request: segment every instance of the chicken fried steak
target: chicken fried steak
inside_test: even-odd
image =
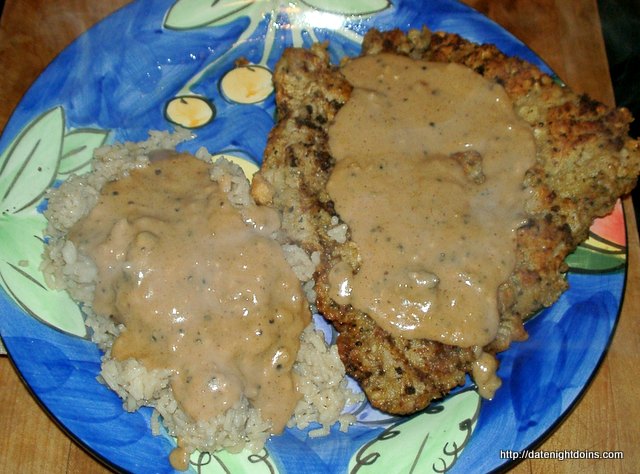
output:
[[[348,267],[355,276],[364,265],[362,253],[347,220],[343,219],[326,187],[337,163],[329,143],[330,129],[355,90],[340,68],[330,64],[325,46],[317,44],[308,49],[287,49],[276,67],[274,76],[278,121],[270,135],[261,169],[253,181],[252,193],[257,202],[274,205],[283,215],[281,239],[300,245],[309,255],[320,252],[321,258],[315,277],[318,310],[337,328],[339,352],[348,373],[358,381],[373,407],[394,414],[408,414],[419,410],[464,382],[466,373],[472,374],[479,388],[489,396],[498,384],[493,373],[496,363],[493,354],[507,349],[512,341],[527,339],[523,321],[541,308],[551,305],[567,287],[565,258],[586,238],[593,219],[609,213],[617,199],[634,188],[640,169],[639,143],[627,137],[631,115],[624,109],[613,109],[569,90],[528,62],[503,55],[495,46],[473,44],[456,35],[425,30],[404,33],[398,30],[383,32],[372,30],[364,37],[361,56],[393,54],[421,61],[460,64],[504,89],[516,115],[530,127],[534,145],[533,160],[521,179],[527,196],[522,204],[523,220],[513,233],[515,263],[504,282],[495,291],[497,322],[492,338],[481,345],[448,343],[436,338],[415,337],[382,327],[370,313],[336,296],[331,279],[336,267]],[[451,154],[474,182],[481,183],[484,179],[473,154]]]

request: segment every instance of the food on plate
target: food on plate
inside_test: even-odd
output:
[[[593,219],[609,213],[617,199],[634,188],[640,169],[639,142],[628,138],[629,111],[614,109],[577,94],[523,60],[504,55],[493,45],[477,45],[453,34],[425,30],[370,32],[365,36],[360,57],[345,59],[341,65],[331,65],[326,45],[286,49],[274,72],[278,121],[270,135],[261,169],[252,182],[252,194],[257,202],[279,208],[287,241],[312,254],[321,254],[314,288],[318,310],[339,330],[337,345],[348,374],[358,381],[373,406],[389,413],[409,415],[463,383],[470,373],[483,396],[490,398],[498,386],[496,353],[527,337],[522,321],[554,302],[567,287],[565,258],[586,238]]]
[[[117,145],[96,151],[93,173],[73,177],[49,194],[48,211],[50,242],[46,249],[44,271],[51,285],[68,291],[83,306],[93,338],[105,352],[100,378],[123,398],[128,411],[144,405],[153,406],[178,445],[169,458],[175,467],[185,469],[193,450],[259,450],[269,435],[281,433],[287,425],[303,427],[314,421],[321,424],[315,435],[327,434],[330,426],[339,421],[344,429],[353,418],[341,412],[354,395],[347,388],[343,368],[335,348],[331,349],[313,326],[308,300],[290,260],[304,280],[313,262],[298,259],[293,246],[283,247],[274,239],[281,224],[275,210],[254,204],[249,196],[249,182],[238,166],[222,159],[213,164],[210,155],[201,149],[196,156],[172,151],[184,134],[154,133],[146,143]]]

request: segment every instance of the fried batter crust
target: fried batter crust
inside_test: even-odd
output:
[[[575,93],[529,63],[502,54],[495,46],[474,44],[456,35],[422,29],[408,32],[371,30],[363,40],[362,55],[390,52],[431,61],[461,63],[503,86],[512,100],[517,114],[531,125],[537,148],[536,164],[523,177],[523,185],[532,192],[526,203],[527,221],[517,232],[517,264],[509,279],[500,287],[497,295],[501,318],[498,337],[483,350],[493,353],[507,349],[512,341],[527,339],[522,321],[542,308],[551,305],[567,287],[564,260],[587,235],[593,219],[610,212],[616,200],[634,187],[640,170],[640,152],[638,142],[628,138],[628,125],[632,119],[627,109],[614,109]],[[472,348],[461,348],[427,340],[396,337],[383,330],[366,314],[333,301],[329,294],[328,273],[338,262],[347,262],[356,272],[359,266],[359,252],[347,233],[345,242],[336,241],[331,230],[342,223],[326,190],[326,184],[335,162],[328,149],[328,129],[338,110],[349,98],[351,87],[336,66],[331,65],[325,45],[316,44],[309,49],[288,49],[277,64],[274,76],[278,120],[269,137],[261,170],[254,178],[252,192],[258,202],[276,207],[283,215],[282,239],[302,246],[309,254],[318,251],[323,255],[315,276],[318,310],[337,328],[339,352],[349,374],[359,382],[373,407],[394,414],[408,414],[420,410],[464,381],[478,355]]]

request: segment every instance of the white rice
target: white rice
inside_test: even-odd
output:
[[[339,243],[345,243],[347,239],[348,226],[344,223],[340,223],[337,216],[332,216],[331,220],[332,228],[328,229],[327,234],[331,239]]]
[[[95,150],[92,173],[71,177],[57,189],[49,190],[47,211],[49,243],[46,248],[42,267],[48,286],[67,291],[82,307],[92,339],[104,352],[99,380],[119,394],[127,411],[133,411],[144,405],[156,408],[151,424],[155,435],[159,433],[159,417],[169,434],[178,438],[181,446],[187,450],[213,451],[224,449],[234,452],[246,449],[256,452],[262,448],[270,433],[270,425],[261,419],[259,410],[252,407],[245,397],[231,409],[206,422],[194,422],[181,410],[172,393],[169,370],[148,370],[135,359],[121,361],[111,358],[111,345],[123,327],[93,312],[92,304],[97,278],[97,269],[92,259],[78,252],[66,235],[72,226],[96,205],[102,185],[125,176],[131,169],[148,166],[151,151],[173,149],[179,143],[192,137],[188,131],[151,132],[148,140],[138,143],[122,143]],[[327,435],[336,422],[343,431],[355,421],[353,415],[344,412],[346,407],[362,400],[362,395],[353,393],[347,386],[344,367],[334,346],[328,346],[321,331],[315,329],[312,323],[302,334],[300,348],[294,370],[299,375],[299,385],[302,395],[288,426],[304,429],[314,422],[320,426],[310,431],[309,436]],[[240,210],[250,202],[249,184],[239,167],[222,159],[212,167],[211,177],[221,185],[232,204]],[[308,298],[314,298],[312,278],[320,255],[309,255],[298,246],[283,245],[285,256],[301,281]],[[203,148],[196,152],[196,158],[211,162],[211,155]]]

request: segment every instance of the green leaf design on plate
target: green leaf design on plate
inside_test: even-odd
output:
[[[56,107],[37,117],[23,129],[0,157],[0,286],[26,313],[59,330],[82,337],[87,336],[83,316],[78,306],[66,292],[52,290],[46,286],[40,267],[44,246],[43,236],[47,220],[36,209],[57,176],[64,178],[68,173],[88,170],[94,149],[105,142],[108,132],[95,129],[79,129],[65,134],[65,122],[64,109]]]
[[[30,211],[12,215],[5,214],[0,216],[0,284],[6,292],[25,312],[51,326],[68,333],[82,337],[86,336],[86,330],[81,312],[77,304],[73,302],[66,292],[52,290],[47,287],[39,267],[41,262],[44,243],[41,237],[47,221],[31,207]]]
[[[102,146],[105,142],[109,133],[99,129],[76,129],[64,136],[62,151],[58,172],[58,176],[63,178],[71,174],[81,174],[90,170],[94,149]]]
[[[612,251],[606,252],[601,249],[584,246],[579,246],[574,252],[567,257],[565,261],[569,267],[571,271],[585,273],[599,273],[619,270],[625,268],[626,256],[623,250],[616,252]]]
[[[384,10],[390,6],[390,1],[386,0],[351,0],[347,1],[343,0],[301,0],[303,4],[307,5],[317,10],[344,15],[371,15]]]
[[[64,133],[64,116],[61,108],[57,107],[42,115],[28,125],[0,158],[0,193],[1,211],[5,213],[16,214],[41,200],[46,190],[53,182],[58,166]]]
[[[448,470],[454,465],[471,436],[476,424],[481,402],[476,390],[468,389],[447,398],[444,402],[430,405],[425,411],[405,421],[393,425],[380,434],[376,439],[364,445],[351,459],[349,465],[349,473],[380,473],[389,472],[422,473],[441,473]]]
[[[168,12],[165,21],[165,27],[172,29],[181,30],[193,29],[206,26],[221,25],[229,23],[245,15],[244,11],[255,3],[265,3],[253,0],[177,0]]]
[[[239,453],[233,454],[226,451],[221,451],[214,453],[206,453],[195,452],[191,457],[190,462],[191,466],[196,468],[198,473],[203,474],[219,474],[247,472],[254,474],[277,474],[280,472],[265,448],[258,453],[254,454],[248,451],[243,451]]]

